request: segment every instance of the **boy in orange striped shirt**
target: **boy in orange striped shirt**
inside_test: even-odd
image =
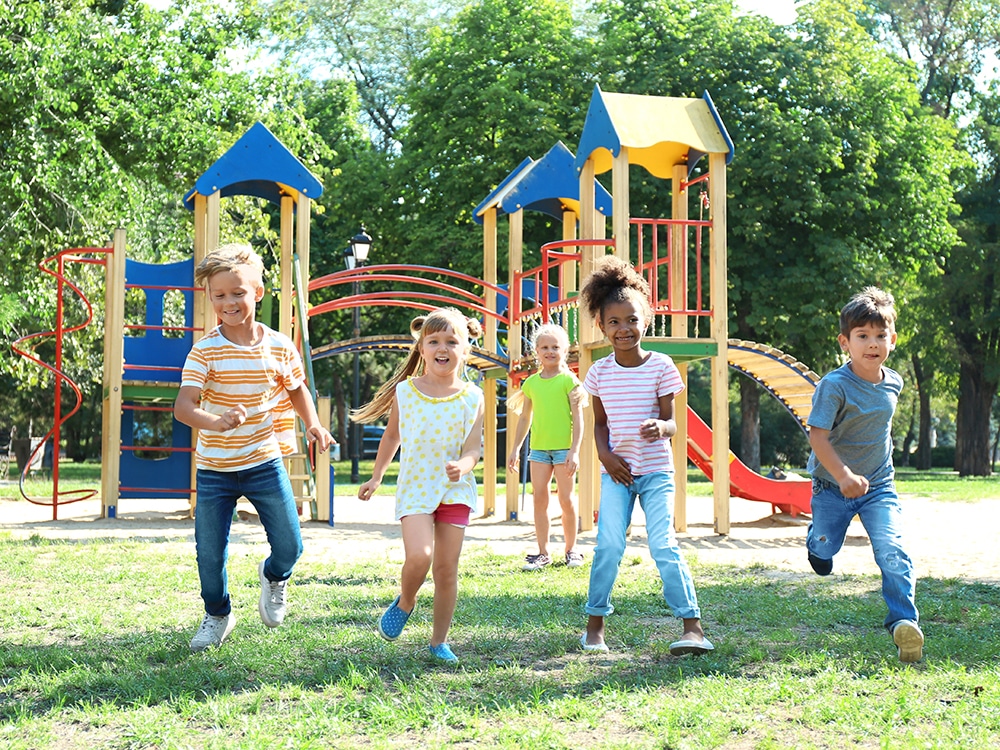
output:
[[[221,645],[235,626],[228,589],[226,566],[230,528],[237,500],[244,495],[257,509],[272,552],[257,568],[262,589],[257,610],[266,627],[279,627],[285,616],[287,582],[303,548],[295,497],[281,457],[294,452],[294,421],[296,412],[305,424],[307,438],[324,451],[334,442],[331,435],[320,423],[305,381],[301,360],[291,340],[255,320],[255,310],[264,293],[262,261],[249,245],[229,244],[209,253],[195,270],[195,284],[204,284],[220,324],[196,343],[186,359],[174,411],[177,420],[198,430],[195,533],[197,562],[206,615],[189,646],[193,652]]]

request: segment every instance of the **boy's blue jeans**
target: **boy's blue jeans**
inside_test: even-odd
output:
[[[610,598],[626,545],[626,531],[630,522],[637,495],[645,515],[649,551],[660,573],[665,601],[677,618],[701,618],[691,574],[677,544],[672,524],[674,492],[674,476],[672,472],[656,472],[635,478],[631,485],[618,484],[607,474],[601,475],[601,496],[598,524],[597,543],[591,569],[588,597],[585,611],[588,615],[605,617],[614,611]]]
[[[206,613],[215,616],[227,615],[231,609],[226,568],[230,530],[234,511],[239,498],[245,496],[257,510],[271,549],[271,554],[265,562],[265,575],[269,580],[279,581],[288,579],[303,550],[299,518],[290,481],[281,459],[275,459],[247,469],[229,472],[198,469],[196,482],[197,498],[195,522],[195,537],[198,570]]]
[[[890,629],[897,622],[904,619],[918,622],[918,613],[915,603],[915,588],[916,578],[912,561],[903,548],[901,532],[901,508],[893,480],[871,487],[866,495],[851,499],[843,498],[838,485],[819,479],[813,479],[812,520],[807,533],[807,549],[818,558],[831,559],[841,549],[851,520],[858,514],[870,538],[875,559],[882,573],[882,595],[888,607],[885,626]]]

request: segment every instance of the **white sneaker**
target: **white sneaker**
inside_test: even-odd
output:
[[[264,624],[270,628],[280,627],[285,617],[286,611],[286,598],[287,580],[278,582],[270,581],[266,576],[264,571],[265,561],[261,561],[258,568],[260,582],[262,590],[259,601],[259,614]]]
[[[233,630],[236,622],[235,616],[231,612],[227,615],[219,616],[205,615],[201,624],[190,643],[190,651],[197,652],[220,646]]]
[[[894,626],[892,632],[894,642],[897,647],[899,661],[905,663],[911,663],[919,661],[922,657],[922,650],[924,642],[924,635],[916,622],[909,620],[900,620]]]

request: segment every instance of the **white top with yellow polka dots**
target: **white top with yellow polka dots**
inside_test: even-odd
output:
[[[469,472],[457,482],[449,482],[444,464],[461,457],[464,445],[474,426],[483,401],[483,391],[472,383],[465,383],[463,389],[454,395],[443,398],[428,397],[419,391],[410,378],[396,386],[401,447],[400,467],[396,493],[396,520],[411,514],[430,514],[441,504],[465,504],[472,508],[473,517],[482,513],[482,505],[473,473]]]

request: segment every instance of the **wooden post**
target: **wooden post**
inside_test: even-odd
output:
[[[124,228],[117,228],[113,234],[112,251],[107,257],[105,291],[105,322],[102,413],[102,478],[101,482],[102,518],[116,518],[119,495],[121,450],[121,432],[124,362],[124,314],[126,237]]]
[[[710,175],[709,192],[712,225],[710,232],[710,287],[712,315],[711,323],[712,337],[717,345],[717,354],[711,360],[712,413],[714,500],[714,530],[720,534],[730,534],[730,503],[728,373],[727,351],[728,343],[727,246],[726,175],[725,154],[709,154]]]
[[[293,200],[291,196],[281,196],[280,234],[279,239],[280,254],[279,263],[279,277],[276,288],[280,290],[279,303],[279,331],[287,336],[292,337],[292,308],[293,290],[292,269],[293,255],[292,240]],[[273,279],[271,288],[275,288]]]
[[[333,514],[333,488],[331,478],[331,463],[330,450],[319,452],[317,448],[316,455],[316,478],[315,485],[317,514],[316,520],[329,522],[332,526]],[[318,396],[317,401],[317,412],[321,425],[329,430],[331,425],[331,396]]]
[[[498,443],[497,380],[488,376],[483,383],[485,406],[485,419],[483,469],[484,516],[489,517],[495,514],[497,483],[497,474],[496,455]],[[494,287],[497,283],[498,276],[497,259],[497,216],[495,207],[491,207],[484,215],[483,229],[484,235],[484,281],[487,285],[484,289],[484,305],[487,310],[497,311],[497,295]],[[484,348],[492,354],[498,352],[497,321],[494,317],[485,316]],[[510,396],[510,384],[508,379],[507,395]]]
[[[581,531],[588,531],[594,527],[595,514],[599,507],[600,475],[594,438],[592,409],[586,408],[578,477],[578,490]],[[588,159],[581,170],[580,181],[580,239],[598,239],[604,236],[603,217],[599,218],[596,208],[595,183],[595,167],[592,159]],[[579,331],[578,354],[579,378],[583,381],[592,363],[592,345],[601,338],[591,315],[581,306],[578,310],[578,327]],[[597,257],[604,254],[602,249],[591,246],[580,246],[581,260],[579,271],[581,283],[593,272]]]
[[[630,253],[630,246],[629,163],[628,148],[622,146],[618,155],[614,157],[612,169],[613,200],[612,231],[615,242],[615,254],[620,258],[631,264]]]
[[[678,363],[677,366],[686,389],[675,396],[675,421],[677,430],[672,443],[675,466],[675,498],[674,529],[682,532],[687,530],[687,443],[688,369],[686,363]],[[687,255],[688,233],[686,226],[672,225],[670,232],[670,260],[671,276],[669,280],[671,309],[687,309]],[[682,186],[687,177],[687,164],[674,165],[672,172],[672,208],[671,217],[676,220],[688,220],[688,193]],[[671,337],[687,338],[689,328],[687,315],[671,315]]]
[[[510,283],[508,291],[513,301],[515,294],[515,274],[523,270],[523,212],[519,210],[513,213],[508,214],[509,228],[508,269]],[[519,311],[508,305],[509,324],[508,329],[508,355],[511,367],[520,360],[523,354],[521,345],[522,329],[520,322],[514,322],[516,316]],[[517,518],[518,509],[519,481],[507,481],[506,486],[506,520]],[[514,415],[513,424],[509,419],[506,429],[506,455],[512,450],[517,427],[518,417]],[[516,298],[521,298],[519,289]],[[511,415],[508,410],[508,420]]]

